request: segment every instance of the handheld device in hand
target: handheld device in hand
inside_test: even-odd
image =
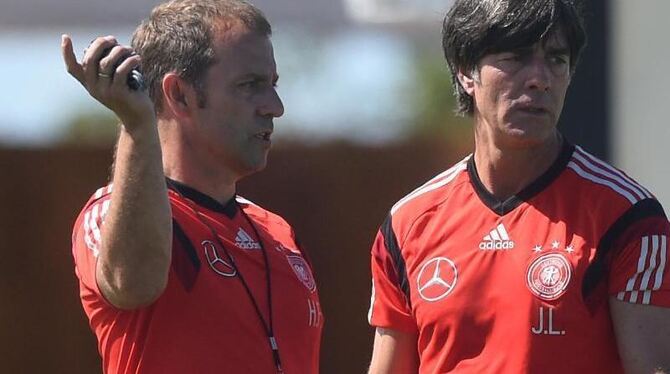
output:
[[[128,75],[127,82],[128,87],[132,90],[142,90],[145,88],[143,75],[137,68],[133,68]],[[124,60],[133,55],[129,55],[123,57],[118,60],[117,64],[114,65],[114,71]],[[104,58],[111,52],[112,48],[109,48],[104,50],[100,58]]]

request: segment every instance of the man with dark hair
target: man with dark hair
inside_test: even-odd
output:
[[[235,194],[237,181],[264,168],[271,141],[274,118],[283,115],[283,105],[276,91],[277,75],[268,21],[258,9],[241,0],[174,0],[156,7],[134,33],[132,47],[121,46],[113,36],[96,38],[88,48],[80,64],[75,57],[69,36],[63,35],[62,51],[68,71],[97,100],[115,112],[122,123],[115,156],[112,183],[96,191],[82,210],[73,229],[73,252],[83,308],[96,335],[104,373],[318,373],[322,318],[316,286],[310,267],[291,227],[280,217]],[[129,75],[139,83],[130,88]],[[137,78],[140,64],[144,82]]]
[[[458,112],[474,118],[475,152],[397,202],[380,229],[372,249],[373,286],[369,320],[376,330],[370,373],[621,373],[650,373],[670,370],[670,279],[667,248],[670,225],[660,204],[649,191],[620,171],[567,141],[556,128],[567,90],[586,40],[580,9],[571,0],[457,0],[444,20],[443,45],[458,99]]]

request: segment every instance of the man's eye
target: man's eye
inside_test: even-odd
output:
[[[254,88],[258,86],[259,85],[259,81],[257,80],[252,80],[248,81],[245,81],[240,83],[239,86],[243,88]]]
[[[551,56],[550,59],[552,63],[557,64],[568,64],[569,62],[568,58],[565,56],[559,55],[555,55],[557,56]]]

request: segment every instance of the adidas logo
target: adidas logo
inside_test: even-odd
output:
[[[510,238],[503,224],[501,223],[487,235],[483,239],[483,241],[479,243],[479,248],[483,250],[504,250],[513,249],[515,245],[514,241],[510,240]]]
[[[261,249],[260,244],[256,241],[245,231],[241,228],[239,228],[235,241],[238,248],[250,250],[251,249]]]

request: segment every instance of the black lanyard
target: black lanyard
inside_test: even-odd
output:
[[[284,374],[281,364],[278,345],[275,338],[273,328],[272,298],[270,265],[267,251],[256,227],[248,216],[244,211],[240,205],[236,203],[238,209],[252,229],[259,244],[264,260],[266,280],[266,295],[268,303],[269,321],[266,321],[254,296],[248,284],[227,248],[223,244],[218,235],[211,225],[206,222],[208,218],[201,213],[191,204],[187,204],[196,215],[199,221],[209,229],[213,238],[216,242],[223,250],[226,256],[249,297],[253,305],[257,315],[265,330],[278,374]]]

